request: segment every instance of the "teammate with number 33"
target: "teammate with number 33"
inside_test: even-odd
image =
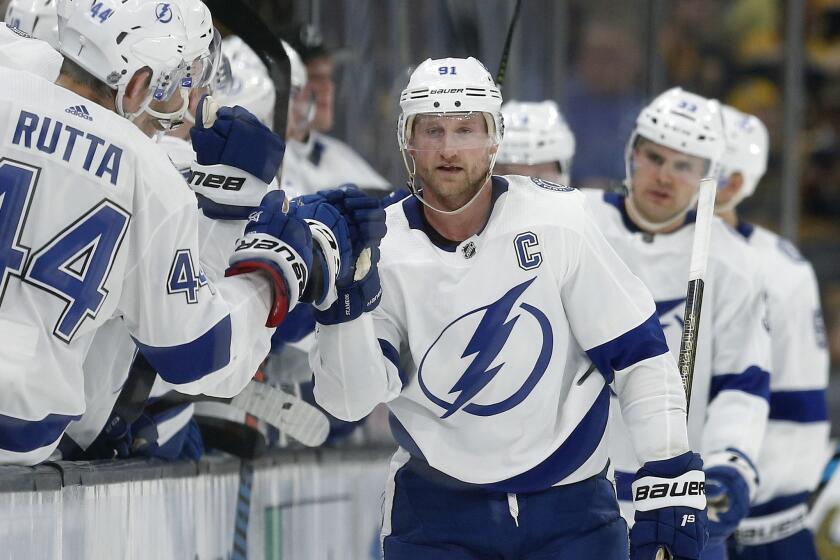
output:
[[[344,421],[361,419],[382,401],[390,407],[392,430],[400,446],[392,460],[385,498],[382,545],[386,560],[502,558],[626,560],[629,550],[626,524],[620,515],[613,486],[606,477],[608,458],[606,431],[612,382],[622,406],[640,463],[637,504],[649,523],[681,527],[653,535],[633,558],[653,558],[660,545],[696,560],[704,542],[705,524],[702,460],[689,450],[685,420],[686,403],[676,364],[668,349],[650,293],[620,260],[596,227],[583,195],[571,188],[522,176],[492,176],[492,169],[504,133],[499,90],[482,64],[473,58],[425,60],[414,72],[401,96],[398,136],[413,196],[387,208],[387,233],[381,243],[372,235],[370,266],[363,276],[358,271],[332,308],[317,313],[316,344],[310,357],[318,403]]]

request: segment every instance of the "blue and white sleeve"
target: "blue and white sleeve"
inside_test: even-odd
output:
[[[768,416],[770,343],[767,327],[765,296],[757,268],[753,268],[744,263],[743,269],[723,279],[713,276],[712,281],[718,283],[710,302],[713,311],[712,324],[714,339],[712,354],[712,372],[705,423],[701,443],[701,449],[707,467],[723,462],[728,462],[732,452],[744,456],[754,466],[764,437]]]
[[[140,202],[146,205],[135,212],[135,235],[129,239],[128,263],[119,310],[137,346],[163,379],[177,386],[179,391],[192,394],[204,393],[224,397],[235,396],[245,386],[269,351],[272,331],[263,325],[268,314],[271,288],[261,276],[250,274],[210,281],[203,272],[198,240],[198,214],[192,194],[187,190],[166,200],[152,196]],[[173,189],[182,186],[173,180]]]
[[[671,458],[689,451],[686,424],[686,405],[684,393],[675,362],[669,351],[655,312],[654,302],[646,287],[626,266],[602,235],[590,217],[585,225],[577,251],[577,261],[567,277],[562,290],[563,300],[574,335],[608,383],[614,381],[623,416],[640,463]]]
[[[828,447],[829,427],[826,394],[828,381],[829,359],[816,279],[810,265],[802,263],[802,278],[786,293],[768,299],[772,348],[772,367],[770,381],[769,422],[757,465],[761,476],[756,502],[760,504],[793,496],[802,496],[803,502],[819,481],[823,463],[820,459]]]

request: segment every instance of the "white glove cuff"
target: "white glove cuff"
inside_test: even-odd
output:
[[[239,169],[226,165],[220,164],[204,166],[193,161],[190,167],[188,183],[192,190],[216,203],[228,206],[251,207],[258,207],[262,199],[269,190],[269,186],[259,178]]]
[[[338,298],[336,280],[340,270],[341,262],[337,239],[331,230],[324,224],[318,221],[311,219],[305,219],[306,223],[309,225],[313,240],[313,242],[318,244],[324,256],[327,267],[327,276],[324,280],[327,284],[326,295],[323,300],[313,303],[314,307],[321,311],[328,309]]]
[[[674,478],[665,478],[649,476],[638,479],[632,483],[632,493],[635,510],[644,512],[669,507],[682,506],[701,510],[706,507],[705,486],[705,476],[702,470],[692,470]]]
[[[270,261],[279,267],[287,286],[290,312],[298,302],[308,279],[308,270],[304,260],[291,246],[268,234],[256,233],[251,233],[237,240],[234,251],[229,259],[229,264],[233,266],[243,262],[252,261]]]
[[[750,462],[742,454],[729,451],[720,451],[709,454],[703,457],[705,470],[715,466],[725,466],[733,468],[740,474],[745,481],[748,487],[750,502],[754,499],[758,484],[759,478],[757,471]]]

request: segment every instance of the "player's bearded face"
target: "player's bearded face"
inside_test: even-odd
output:
[[[491,158],[497,148],[488,132],[486,121],[482,113],[443,114],[418,114],[414,121],[407,151],[416,162],[416,174],[424,188],[424,197],[433,198],[448,210],[458,209],[470,200],[486,181]]]
[[[708,161],[702,158],[685,154],[645,139],[640,139],[632,153],[632,183],[631,196],[636,207],[645,219],[655,222],[664,222],[683,212],[691,204],[708,167]]]

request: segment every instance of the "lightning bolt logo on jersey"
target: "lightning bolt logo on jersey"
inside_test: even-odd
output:
[[[502,413],[518,405],[531,393],[545,373],[552,354],[553,334],[550,323],[544,313],[534,306],[524,302],[516,304],[535,280],[533,278],[507,291],[503,296],[491,304],[468,312],[447,325],[425,354],[418,370],[418,381],[425,396],[445,411],[440,417],[445,419],[462,409],[466,413],[478,416],[490,416]],[[461,360],[471,358],[469,364],[451,388],[440,392],[436,390],[438,385],[450,383],[454,369],[448,366],[458,357],[446,355],[453,348],[458,347],[458,341],[477,319],[478,324],[460,356]],[[526,371],[528,376],[514,384],[519,387],[511,394],[500,400],[494,399],[482,404],[480,397],[485,388],[499,375],[512,378],[521,378]],[[538,327],[539,337],[533,338],[534,330],[523,325],[526,321]],[[510,315],[515,308],[523,313]],[[512,382],[506,381],[505,386],[510,387]],[[494,395],[500,391],[486,391]],[[446,398],[436,396],[445,393]]]
[[[634,331],[647,340],[649,323],[658,330],[653,301],[638,281],[608,248],[604,239],[591,226],[582,195],[573,189],[543,189],[525,176],[493,177],[490,217],[481,232],[459,242],[448,242],[426,227],[421,203],[412,196],[386,209],[388,232],[382,243],[379,268],[383,299],[372,315],[388,379],[389,394],[383,396],[392,412],[391,425],[398,443],[416,458],[460,481],[509,491],[524,492],[582,480],[599,474],[608,461],[605,429],[609,413],[609,388],[606,382],[615,370],[623,370],[644,359],[653,364],[668,352],[663,343],[637,345]],[[364,399],[373,399],[370,385],[354,376],[352,394],[332,390],[331,372],[317,362],[315,366],[317,399],[329,406],[362,408]],[[325,352],[334,346],[325,338],[345,332],[325,328],[317,334]],[[356,370],[352,357],[343,362],[342,371]],[[584,376],[594,361],[603,373]],[[620,337],[631,339],[632,351],[627,352]],[[366,349],[358,358],[371,359]],[[336,415],[356,416],[351,410]]]

